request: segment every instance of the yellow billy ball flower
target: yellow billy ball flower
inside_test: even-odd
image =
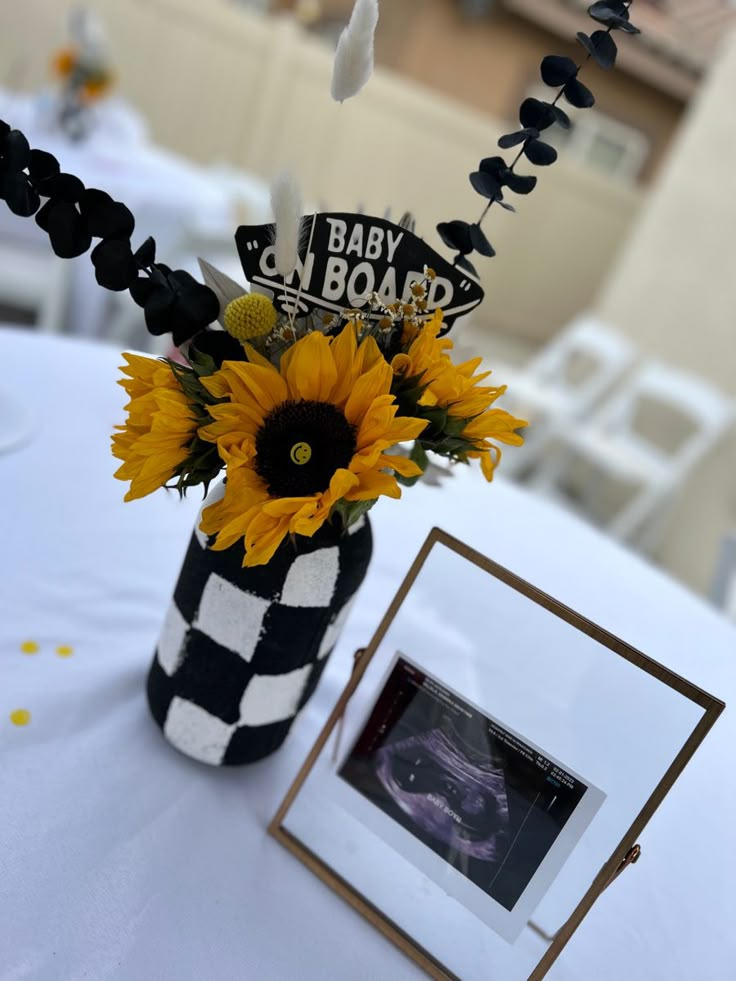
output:
[[[224,326],[227,332],[241,342],[250,340],[270,333],[276,324],[277,318],[277,311],[270,299],[262,294],[258,293],[249,293],[232,300],[226,307],[224,315]]]

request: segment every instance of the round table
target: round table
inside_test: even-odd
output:
[[[661,572],[562,512],[499,479],[490,487],[465,470],[437,487],[417,485],[399,502],[383,501],[372,511],[376,548],[372,567],[320,686],[280,752],[251,768],[211,769],[175,753],[149,717],[143,692],[146,670],[199,503],[195,493],[183,502],[164,492],[123,505],[124,485],[114,480],[108,434],[122,418],[123,391],[115,384],[120,356],[113,348],[8,329],[0,331],[4,386],[33,412],[33,439],[0,457],[1,524],[4,564],[0,706],[0,869],[2,978],[49,979],[354,979],[419,977],[416,967],[268,835],[265,828],[349,675],[353,650],[368,641],[430,527],[437,524],[728,703],[736,697],[736,632],[723,617]],[[736,737],[734,715],[727,709],[641,837],[643,859],[601,897],[550,973],[558,979],[719,979],[733,976],[736,952],[734,913],[736,794],[730,768]],[[16,725],[9,717],[19,709],[31,713],[27,725]],[[543,943],[528,931],[528,944]]]

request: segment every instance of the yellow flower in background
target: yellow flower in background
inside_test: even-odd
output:
[[[102,70],[91,73],[81,86],[80,93],[85,102],[93,102],[103,97],[113,85],[113,76],[109,73]]]
[[[114,79],[112,73],[102,64],[90,64],[85,60],[77,49],[70,47],[59,50],[54,56],[51,63],[52,72],[58,79],[76,81],[76,85],[79,96],[84,102],[93,102],[102,97],[112,86]]]
[[[153,358],[124,353],[127,364],[120,369],[128,377],[118,381],[131,398],[126,408],[128,415],[124,425],[115,427],[117,431],[112,438],[112,453],[123,462],[113,476],[132,483],[124,499],[128,501],[145,496],[167,483],[187,458],[189,445],[195,436],[198,424],[193,406],[188,400],[168,363]]]
[[[329,338],[317,331],[305,336],[285,352],[278,369],[246,345],[250,362],[225,362],[220,370],[201,380],[213,397],[228,400],[209,407],[213,422],[199,429],[199,438],[215,443],[228,468],[224,497],[204,510],[200,529],[208,535],[218,535],[212,548],[224,550],[243,537],[245,545],[244,566],[266,564],[289,532],[310,537],[326,522],[336,502],[372,501],[383,495],[395,498],[402,496],[395,474],[407,477],[419,476],[421,469],[410,460],[385,453],[397,443],[415,439],[428,423],[412,417],[397,417],[397,405],[391,393],[392,371],[372,337],[358,344],[355,326],[349,323],[337,337]]]
[[[77,61],[77,53],[71,48],[65,48],[60,50],[54,55],[51,65],[53,73],[58,77],[65,78],[69,76],[75,68]]]
[[[441,310],[436,310],[432,318],[404,338],[409,344],[406,351],[395,356],[392,361],[392,368],[395,374],[409,378],[420,377],[420,384],[426,386],[418,404],[446,409],[449,420],[466,421],[462,428],[456,422],[452,427],[452,436],[467,440],[470,445],[465,454],[470,458],[479,458],[484,476],[490,481],[501,456],[501,451],[496,442],[512,445],[523,445],[523,438],[516,430],[527,425],[526,421],[513,416],[505,410],[492,408],[493,403],[506,391],[506,386],[480,386],[489,375],[488,371],[476,374],[482,359],[476,358],[455,366],[449,355],[454,343],[448,338],[438,337],[443,318]]]

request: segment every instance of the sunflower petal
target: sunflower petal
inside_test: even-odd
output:
[[[401,497],[401,489],[394,476],[377,470],[373,470],[359,475],[359,484],[345,494],[345,499],[349,501],[373,500],[381,496],[386,496],[397,499]]]
[[[393,375],[390,367],[382,357],[365,373],[358,378],[348,399],[344,410],[345,416],[352,425],[359,425],[363,417],[377,398],[389,394]]]
[[[389,468],[404,477],[408,478],[420,476],[423,472],[422,468],[418,464],[406,457],[399,455],[388,454],[383,454],[379,457],[378,466],[382,468]]]
[[[298,399],[329,402],[331,394],[337,380],[337,369],[328,338],[319,332],[315,331],[293,346],[282,356],[281,369],[292,397]]]
[[[288,533],[289,527],[289,514],[276,517],[261,511],[250,522],[245,539],[245,554],[243,562],[243,567],[251,567],[268,563]]]
[[[355,327],[349,323],[331,343],[331,349],[337,372],[337,379],[332,393],[331,400],[335,405],[342,408],[347,400],[355,382],[361,373],[363,357],[363,344],[358,349]]]

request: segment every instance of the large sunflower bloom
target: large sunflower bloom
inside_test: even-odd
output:
[[[168,482],[188,456],[188,447],[196,433],[197,421],[193,410],[169,364],[153,358],[124,353],[127,364],[120,369],[127,377],[118,381],[131,398],[126,407],[128,416],[124,425],[115,427],[117,431],[112,438],[112,453],[123,462],[115,474],[118,479],[131,481],[131,486],[124,499],[128,501],[145,496]]]
[[[406,351],[395,356],[392,361],[392,368],[397,375],[418,379],[421,385],[426,386],[418,404],[446,408],[449,419],[466,420],[465,426],[454,434],[468,441],[467,458],[479,458],[484,476],[490,481],[501,457],[499,442],[511,445],[523,445],[523,438],[516,430],[527,425],[526,421],[513,416],[505,410],[492,408],[493,403],[506,391],[506,386],[480,386],[489,375],[489,371],[476,373],[483,359],[476,358],[455,366],[448,353],[453,347],[451,339],[437,337],[442,325],[442,312],[438,310],[409,341]]]
[[[382,495],[397,498],[402,494],[394,473],[409,477],[421,474],[420,467],[405,458],[384,453],[398,442],[414,440],[428,424],[424,420],[396,416],[398,406],[390,392],[393,374],[372,337],[357,345],[355,326],[349,325],[335,339],[314,331],[286,350],[278,369],[246,345],[250,362],[224,362],[221,369],[201,381],[215,398],[228,400],[208,408],[214,421],[198,430],[201,438],[215,443],[228,468],[224,498],[205,509],[200,527],[205,534],[218,536],[212,548],[224,550],[243,537],[245,544],[244,566],[266,564],[289,532],[311,537],[324,523],[337,502],[373,501]]]

